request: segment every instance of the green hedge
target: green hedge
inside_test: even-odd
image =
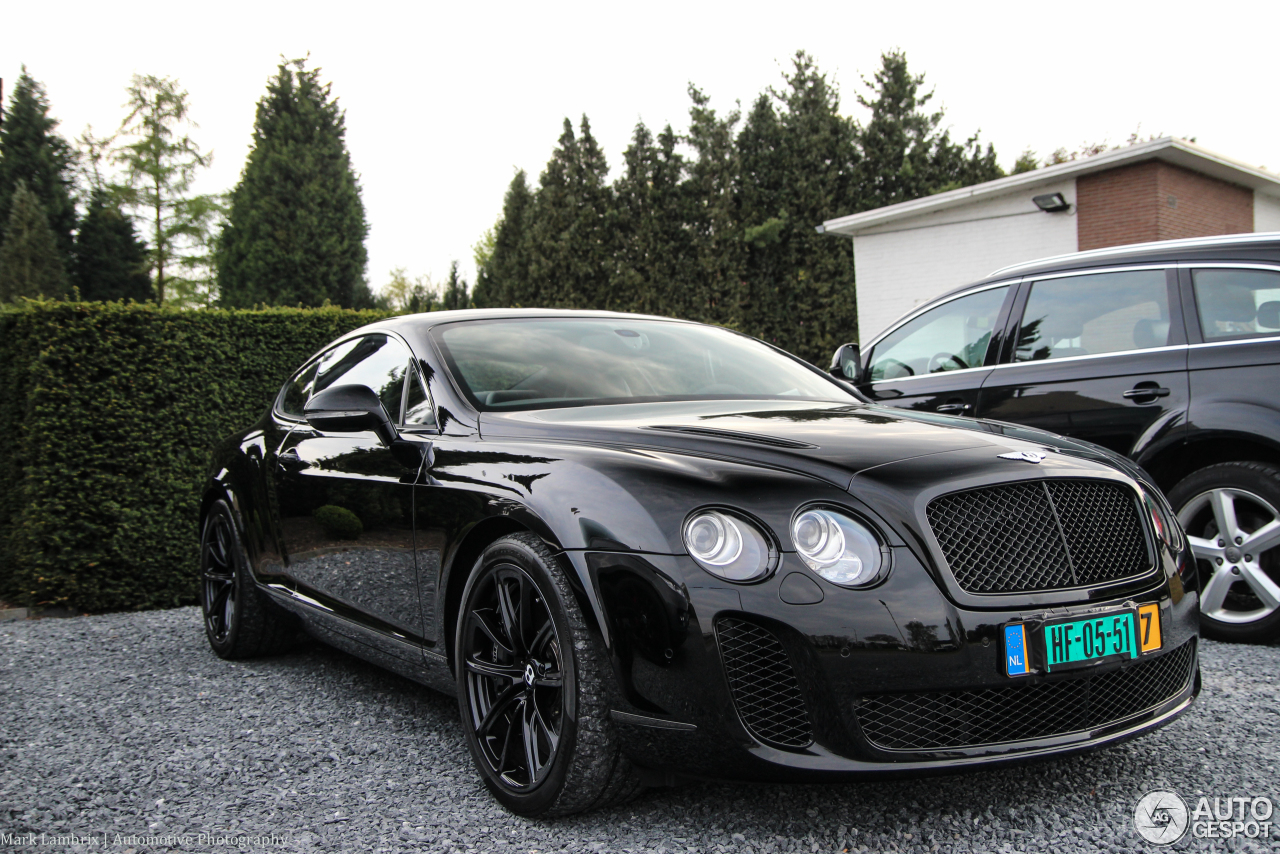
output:
[[[28,606],[63,605],[92,612],[165,607],[196,601],[199,485],[213,445],[222,437],[257,420],[289,373],[329,339],[386,316],[379,312],[332,309],[290,309],[181,311],[140,304],[46,302],[0,311],[0,599]]]

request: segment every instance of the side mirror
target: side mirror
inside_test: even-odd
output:
[[[855,383],[861,374],[860,352],[859,345],[855,343],[846,343],[838,348],[834,353],[829,370],[830,374],[838,378]]]
[[[353,384],[330,387],[314,395],[304,406],[304,417],[309,424],[318,430],[326,432],[351,432],[374,431],[385,446],[390,447],[398,437],[398,433],[377,394],[367,386]]]

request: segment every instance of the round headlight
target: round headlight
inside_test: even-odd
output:
[[[750,523],[727,513],[706,509],[691,516],[684,526],[683,537],[691,557],[708,572],[729,581],[746,582],[760,579],[772,570],[773,555],[768,540]]]
[[[886,557],[879,540],[871,530],[863,524],[841,513],[824,509],[810,509],[797,516],[792,525],[792,538],[798,555],[815,572],[832,583],[843,586],[863,586],[879,580],[886,565]]]

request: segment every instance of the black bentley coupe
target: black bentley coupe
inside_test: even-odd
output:
[[[210,465],[201,512],[203,613],[211,648],[226,659],[266,654],[302,629],[357,656],[456,695],[474,763],[496,798],[520,815],[563,815],[609,804],[678,775],[759,780],[830,780],[971,768],[1092,748],[1151,731],[1186,711],[1199,689],[1195,572],[1184,534],[1162,494],[1136,465],[1099,447],[1023,427],[870,405],[842,381],[759,341],[722,329],[668,319],[596,312],[489,310],[420,314],[367,325],[330,344],[295,372],[257,423],[223,442]]]

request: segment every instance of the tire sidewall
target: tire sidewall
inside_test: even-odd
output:
[[[546,567],[542,558],[517,538],[505,537],[486,548],[472,569],[461,596],[454,641],[454,664],[460,715],[466,740],[474,762],[488,788],[505,807],[516,814],[531,816],[543,813],[557,801],[565,785],[576,747],[578,728],[577,710],[579,639],[575,636],[558,586],[548,573],[560,573],[558,566]],[[466,618],[475,588],[500,564],[513,564],[526,573],[534,582],[550,613],[560,644],[564,680],[561,740],[551,770],[543,781],[529,792],[516,792],[508,787],[489,769],[472,728],[464,655]]]
[[[1280,469],[1260,463],[1236,462],[1213,465],[1199,470],[1181,480],[1169,493],[1168,498],[1177,516],[1192,499],[1215,488],[1229,488],[1251,492],[1266,500],[1272,507],[1280,509]],[[1223,622],[1203,614],[1200,618],[1202,633],[1207,637],[1220,640],[1242,642],[1264,642],[1280,636],[1280,608],[1271,614],[1257,621],[1241,624]],[[1198,586],[1201,590],[1207,578],[1198,578]]]
[[[200,601],[206,637],[213,651],[225,659],[233,654],[240,631],[246,590],[245,579],[245,559],[235,518],[226,499],[217,499],[206,515],[201,538],[200,573]],[[225,639],[219,641],[210,633],[207,618],[207,586],[204,579],[205,562],[205,546],[213,523],[218,516],[224,517],[230,530],[234,566],[233,581],[235,605]]]

